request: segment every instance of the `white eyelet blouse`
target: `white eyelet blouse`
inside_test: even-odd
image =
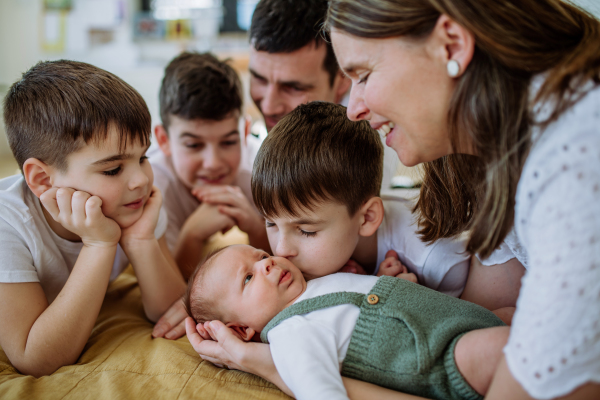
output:
[[[564,395],[587,382],[600,382],[600,87],[596,87],[544,131],[534,131],[534,143],[525,164],[517,190],[515,212],[515,229],[504,243],[526,267],[509,340],[504,350],[510,372],[533,398],[548,399]],[[539,106],[537,116],[543,116],[547,110]]]

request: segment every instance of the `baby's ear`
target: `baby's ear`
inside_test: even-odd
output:
[[[39,198],[41,195],[52,187],[51,176],[53,169],[43,162],[35,158],[28,158],[23,165],[23,175],[31,191]]]
[[[359,230],[359,234],[364,237],[372,236],[376,232],[383,220],[384,214],[384,209],[382,199],[379,197],[375,196],[366,201],[358,211],[362,216],[361,225]]]
[[[255,333],[254,329],[248,327],[237,323],[228,323],[226,326],[232,330],[240,339],[247,342],[251,341]]]

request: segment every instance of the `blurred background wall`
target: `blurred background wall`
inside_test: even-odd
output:
[[[70,59],[92,63],[119,76],[138,90],[147,102],[154,124],[159,123],[158,92],[164,69],[169,60],[184,50],[212,51],[222,58],[231,58],[244,83],[246,112],[256,120],[261,120],[248,95],[248,43],[247,30],[257,0],[0,0],[0,99],[2,99],[11,84],[20,78],[21,74],[40,60]],[[7,175],[1,172],[8,169],[12,174],[16,168],[5,137],[3,123],[0,121],[0,176]]]
[[[248,95],[248,45],[247,30],[257,0],[0,0],[0,100],[4,95],[9,86],[20,77],[23,72],[39,61],[64,58],[88,62],[115,73],[138,90],[147,101],[154,123],[158,123],[158,92],[164,68],[168,61],[183,50],[213,51],[220,57],[230,57],[242,78],[246,95],[246,112],[259,122],[260,118]],[[2,122],[0,122],[0,176],[6,175],[3,171],[14,172],[16,168],[6,141]],[[575,2],[600,17],[600,0],[575,0]]]

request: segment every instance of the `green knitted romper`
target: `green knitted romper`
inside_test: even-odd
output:
[[[352,334],[347,354],[343,362],[341,374],[347,377],[364,381],[395,390],[432,399],[447,400],[461,399],[474,400],[482,398],[464,379],[458,370],[454,358],[454,349],[459,337],[472,330],[505,325],[502,321],[488,310],[475,304],[440,293],[426,287],[393,277],[382,276],[377,282],[368,295],[352,292],[331,293],[302,301],[286,308],[270,321],[261,333],[262,342],[268,343],[267,336],[269,331],[287,318],[342,304],[354,304],[360,308],[360,314]]]

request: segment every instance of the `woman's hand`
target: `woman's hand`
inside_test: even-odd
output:
[[[236,369],[248,372],[253,372],[248,369],[244,369],[243,362],[245,354],[249,349],[245,346],[249,344],[240,339],[223,324],[219,321],[207,322],[206,326],[211,328],[210,332],[201,324],[196,325],[192,318],[188,317],[185,321],[186,332],[189,340],[195,350],[203,360],[209,361],[214,364],[220,367],[226,367],[230,369]],[[210,326],[214,324],[214,329]]]
[[[193,319],[188,317],[185,321],[187,336],[194,349],[202,359],[210,362],[218,366],[225,366],[230,369],[236,369],[257,375],[273,383],[288,395],[293,396],[292,392],[287,387],[276,370],[268,344],[252,342],[244,342],[220,321],[212,321],[196,325]]]

